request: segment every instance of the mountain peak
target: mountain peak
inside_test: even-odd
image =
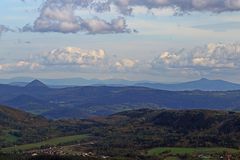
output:
[[[29,83],[24,87],[31,88],[47,88],[49,87],[42,82],[38,80],[33,80],[33,81]]]
[[[211,81],[209,79],[205,78],[201,78],[200,81]]]

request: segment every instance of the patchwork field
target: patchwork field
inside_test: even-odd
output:
[[[181,154],[179,155],[190,154],[207,154],[226,153],[233,154],[240,153],[240,150],[231,148],[223,148],[219,147],[215,148],[191,148],[173,147],[160,147],[158,148],[154,148],[149,150],[147,154],[151,156],[158,156],[162,154],[169,154],[174,155]]]
[[[7,153],[20,150],[23,151],[34,149],[41,148],[39,147],[46,146],[55,146],[59,145],[73,142],[80,141],[88,137],[87,135],[75,135],[73,136],[68,136],[55,138],[44,141],[37,143],[26,144],[12,147],[4,148],[0,150],[2,152]]]

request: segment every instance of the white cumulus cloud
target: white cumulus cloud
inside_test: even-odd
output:
[[[41,68],[42,68],[41,64],[37,63],[38,62],[33,62],[24,60],[20,60],[20,61],[9,63],[0,63],[0,72],[11,72],[26,71],[32,71],[37,70]]]
[[[206,46],[193,48],[192,50],[183,50],[175,52],[173,51],[169,51],[161,53],[159,56],[154,59],[152,63],[152,67],[156,69],[162,68],[175,69],[185,68],[194,70],[198,71],[199,70],[209,70],[209,73],[211,70],[232,69],[239,69],[240,67],[240,61],[239,63],[240,55],[240,44],[238,43],[227,44],[219,43],[211,43],[207,45]]]
[[[133,68],[136,67],[137,63],[138,65],[138,60],[128,59],[122,59],[118,61],[116,63],[115,61],[114,67],[118,70],[123,71],[124,70],[128,70]]]
[[[81,67],[88,66],[98,65],[98,64],[102,63],[106,55],[105,51],[101,49],[97,50],[84,50],[80,48],[72,47],[65,47],[67,48],[59,49],[55,49],[51,51],[44,54],[40,55],[39,56],[41,63],[45,64],[46,65],[77,65]]]

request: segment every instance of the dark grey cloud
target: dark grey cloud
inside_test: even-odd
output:
[[[177,11],[189,12],[196,11],[205,11],[217,13],[231,11],[239,11],[240,9],[240,0],[45,0],[43,7],[44,8],[47,6],[52,6],[56,5],[60,7],[66,5],[72,5],[76,8],[88,8],[94,10],[98,12],[109,11],[111,10],[111,5],[115,5],[123,14],[130,14],[133,8],[132,7],[138,6],[142,6],[148,8],[148,9],[159,8],[169,7],[178,8]],[[20,0],[24,2],[26,1],[24,0]]]
[[[240,0],[108,0],[110,1],[117,6],[120,12],[126,15],[128,15],[132,13],[133,7],[137,6],[141,6],[145,7],[149,9],[154,9],[159,8],[171,7],[176,9],[176,14],[188,12],[192,12],[196,11],[203,12],[211,12],[216,13],[234,11],[239,11],[240,9]]]

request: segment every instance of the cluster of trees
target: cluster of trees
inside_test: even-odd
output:
[[[105,124],[102,127],[92,128],[91,132],[96,138],[96,143],[92,147],[96,154],[131,158],[136,159],[140,155],[144,155],[143,151],[156,147],[226,147],[239,149],[240,145],[240,114],[233,112],[210,111],[202,110],[181,111],[165,110],[157,110],[141,109],[143,110],[132,111],[128,111],[113,115],[101,123]],[[186,155],[177,155],[178,159],[189,160],[196,159],[199,157],[188,154]],[[239,155],[235,155],[235,159],[239,159]],[[217,160],[221,155],[215,155]],[[164,159],[163,155],[162,159]]]

